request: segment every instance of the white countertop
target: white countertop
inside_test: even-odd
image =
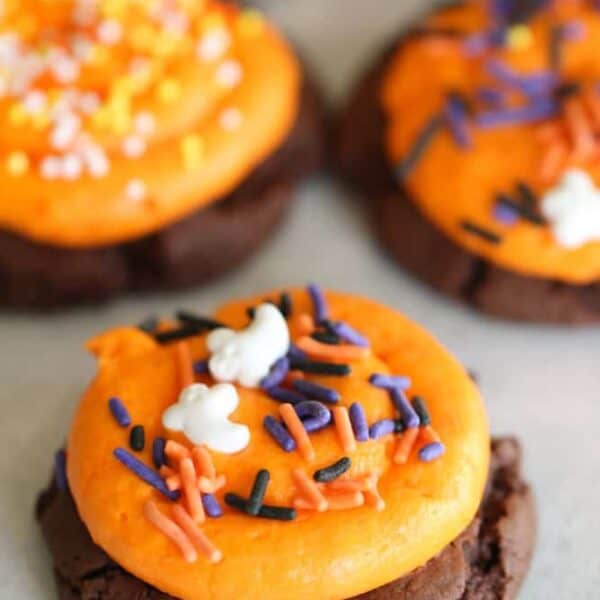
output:
[[[207,289],[172,295],[125,299],[102,308],[89,308],[52,316],[0,315],[0,334],[5,346],[0,359],[0,402],[5,412],[0,421],[0,532],[0,598],[37,600],[55,598],[50,561],[32,514],[34,498],[49,476],[53,453],[64,438],[74,406],[94,370],[93,360],[81,351],[81,344],[96,331],[113,325],[137,322],[149,313],[169,313],[178,306],[208,312],[224,299],[281,285],[302,284],[314,280],[327,286],[369,295],[406,313],[432,330],[465,364],[477,371],[488,406],[493,432],[518,434],[526,448],[526,472],[536,491],[539,507],[539,540],[533,567],[521,597],[530,600],[592,599],[600,597],[600,371],[600,329],[579,330],[511,324],[489,320],[435,294],[401,272],[383,256],[373,242],[358,207],[343,186],[323,178],[306,186],[299,194],[295,211],[275,239],[245,268]],[[333,97],[339,98],[372,52],[414,11],[433,3],[416,0],[274,0],[262,2],[297,38]]]

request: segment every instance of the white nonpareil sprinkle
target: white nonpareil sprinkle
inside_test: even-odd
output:
[[[122,25],[119,21],[112,19],[108,19],[101,22],[98,26],[96,33],[99,41],[106,45],[115,45],[122,39],[123,31]]]
[[[103,149],[99,146],[92,144],[83,149],[82,152],[83,159],[88,171],[93,178],[100,178],[106,176],[108,173],[110,168],[110,164],[106,154]]]
[[[197,57],[202,61],[211,62],[220,59],[230,46],[231,41],[230,36],[226,29],[222,28],[214,28],[205,34],[199,41],[196,50]]]
[[[134,118],[134,127],[136,132],[141,135],[146,136],[152,135],[155,131],[156,127],[156,123],[154,115],[148,111],[142,111],[137,114]]]
[[[80,66],[75,60],[64,54],[60,54],[50,62],[50,68],[53,75],[57,82],[64,84],[73,83],[78,78],[80,71]]]
[[[43,159],[40,164],[40,173],[41,177],[45,179],[52,180],[57,179],[61,177],[62,167],[62,162],[60,158],[55,156],[48,156]]]
[[[236,86],[240,83],[243,74],[241,65],[237,61],[231,60],[227,60],[218,66],[216,74],[217,81],[223,86],[228,88],[232,88]]]
[[[72,153],[68,153],[63,157],[62,162],[62,176],[66,179],[71,181],[76,179],[80,177],[82,173],[83,169],[83,163],[81,157],[76,154]]]
[[[241,125],[243,121],[243,117],[241,112],[236,108],[227,108],[220,113],[219,119],[219,123],[222,128],[227,131],[234,131],[238,129]]]
[[[123,140],[122,149],[123,154],[128,158],[138,158],[142,156],[146,151],[147,147],[146,141],[142,137],[138,135],[132,135],[127,137]]]
[[[50,142],[53,148],[60,150],[66,150],[74,143],[81,127],[81,121],[80,117],[73,113],[67,113],[57,119],[55,126],[50,135]]]
[[[45,93],[38,90],[33,90],[28,92],[23,99],[23,105],[26,111],[31,114],[38,114],[44,110],[47,105],[47,96]]]
[[[78,98],[77,105],[84,114],[90,115],[97,111],[101,104],[101,100],[99,95],[95,92],[85,92]]]
[[[142,180],[138,179],[133,179],[126,185],[125,192],[127,198],[133,201],[138,202],[142,200],[146,197],[147,191],[147,186]]]

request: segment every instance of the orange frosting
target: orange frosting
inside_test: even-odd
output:
[[[336,389],[341,393],[340,407],[361,401],[369,424],[395,414],[388,393],[367,382],[373,372],[411,376],[411,392],[425,397],[435,431],[422,429],[423,438],[435,439],[436,431],[447,449],[441,458],[431,463],[420,462],[415,446],[405,465],[392,463],[397,441],[390,435],[345,447],[352,462],[349,482],[344,479],[321,488],[310,484],[313,473],[346,455],[335,425],[309,436],[316,458],[308,463],[298,451],[284,453],[262,427],[264,415],[278,416],[280,406],[260,390],[237,387],[241,403],[230,419],[250,427],[251,437],[248,447],[233,456],[210,452],[217,473],[224,476],[227,484],[215,494],[222,503],[225,491],[247,496],[258,469],[267,468],[271,474],[265,503],[291,507],[301,485],[307,493],[294,504],[301,509],[310,507],[311,496],[324,507],[323,496],[330,502],[328,511],[300,510],[295,521],[283,522],[253,518],[225,506],[221,519],[207,519],[199,526],[211,544],[212,558],[224,558],[216,564],[201,556],[193,563],[186,562],[174,542],[157,530],[144,514],[164,525],[156,507],[168,516],[170,502],[122,466],[113,456],[114,447],[127,447],[128,431],[117,426],[107,407],[108,398],[118,396],[130,412],[133,424],[144,424],[148,446],[138,457],[151,466],[151,440],[162,435],[192,449],[185,437],[166,432],[161,423],[162,412],[176,401],[180,390],[176,344],[160,346],[148,335],[133,328],[117,328],[88,343],[100,363],[98,373],[82,400],[75,417],[68,442],[68,477],[78,511],[96,543],[129,572],[167,593],[183,599],[224,600],[252,596],[266,599],[345,598],[382,586],[424,564],[458,536],[472,520],[481,501],[489,464],[489,434],[482,399],[463,368],[429,334],[396,312],[366,299],[335,293],[326,294],[332,318],[344,320],[370,340],[371,348],[367,355],[352,361],[350,377],[304,377]],[[224,305],[215,317],[237,330],[247,324],[246,308],[263,300],[264,296]],[[312,311],[308,295],[303,291],[293,291],[294,315]],[[189,341],[194,360],[207,357],[204,335]],[[289,321],[293,341],[301,335],[294,319]],[[372,476],[380,476],[378,491],[367,484]],[[164,471],[177,484],[179,480],[169,468]],[[198,382],[213,383],[208,376],[198,376]],[[177,444],[169,451],[182,453]],[[195,554],[187,547],[187,558]]]
[[[540,197],[559,180],[567,167],[584,168],[600,186],[600,167],[597,140],[599,131],[596,123],[595,138],[591,151],[583,156],[570,138],[568,109],[562,116],[533,124],[503,126],[487,129],[471,127],[472,148],[459,148],[447,126],[437,135],[405,182],[412,200],[428,220],[455,242],[469,251],[504,268],[528,276],[558,280],[576,284],[586,284],[600,279],[600,242],[591,242],[574,249],[561,246],[555,239],[550,228],[535,226],[523,220],[512,226],[503,225],[493,215],[495,199],[500,192],[511,196],[518,181],[526,182]],[[561,81],[581,83],[591,91],[600,79],[600,12],[588,3],[558,0],[553,8],[540,11],[529,21],[509,28],[505,44],[474,56],[466,54],[461,44],[468,35],[490,30],[492,23],[487,2],[473,1],[439,12],[426,21],[425,26],[432,29],[454,29],[465,34],[457,37],[429,34],[415,37],[400,46],[390,64],[381,89],[381,100],[388,120],[386,143],[390,161],[395,165],[407,155],[429,119],[443,109],[448,94],[456,90],[471,101],[479,88],[498,88],[498,82],[485,70],[489,59],[499,60],[517,73],[525,75],[549,69],[549,38],[553,27],[570,22],[583,29],[583,37],[562,42]],[[495,245],[463,230],[459,224],[466,219],[502,236],[502,243]],[[523,106],[523,97],[515,93],[507,98],[510,106]],[[594,105],[588,117],[593,121],[598,115]],[[486,108],[475,100],[474,105],[478,113]]]
[[[69,247],[90,247],[121,242],[153,232],[228,194],[286,138],[298,114],[300,67],[290,47],[256,11],[244,10],[211,0],[167,0],[43,2],[6,0],[0,23],[0,184],[0,226],[40,242]]]

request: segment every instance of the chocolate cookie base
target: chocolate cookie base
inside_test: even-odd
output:
[[[300,112],[294,127],[284,144],[227,197],[153,234],[131,242],[94,249],[67,249],[36,243],[6,231],[0,231],[0,304],[11,306],[50,308],[69,304],[105,301],[118,293],[154,289],[170,289],[201,284],[239,265],[257,249],[281,221],[292,199],[295,185],[323,165],[325,154],[325,114],[317,88],[307,80],[303,88]]]
[[[339,166],[344,176],[364,191],[368,198],[370,214],[378,237],[393,259],[435,288],[450,296],[461,300],[487,313],[509,319],[542,322],[581,324],[600,321],[600,282],[582,286],[540,278],[528,277],[502,268],[467,251],[447,237],[425,218],[393,177],[383,147],[385,120],[378,98],[378,90],[390,57],[397,44],[393,45],[359,83],[343,115],[340,127],[337,151]]]
[[[356,600],[510,600],[514,598],[528,570],[534,546],[536,523],[533,495],[520,473],[520,448],[517,441],[510,437],[493,441],[489,482],[479,513],[466,531],[427,564],[408,575],[379,588],[358,596]],[[125,571],[111,560],[91,539],[68,492],[60,492],[53,485],[38,498],[36,513],[54,561],[54,568],[60,600],[175,600],[170,596],[158,591]]]

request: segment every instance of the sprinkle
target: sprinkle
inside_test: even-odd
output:
[[[413,447],[419,434],[419,428],[410,428],[400,435],[397,440],[393,458],[394,464],[404,464],[407,462]]]
[[[381,496],[376,486],[363,492],[365,499],[366,504],[375,508],[379,512],[383,511],[386,505],[384,500]]]
[[[343,345],[330,345],[321,343],[310,337],[302,337],[296,341],[296,345],[303,351],[313,358],[336,361],[354,361],[364,359],[369,353],[369,349],[361,346]]]
[[[307,359],[307,357],[305,353],[301,351],[298,347],[291,343],[287,355],[292,362],[294,360],[299,361],[303,361]]]
[[[524,75],[520,75],[516,73],[502,61],[493,59],[486,63],[486,68],[489,74],[507,86],[518,90],[531,97],[547,96],[554,88],[558,82],[558,78],[555,72],[551,71],[540,71],[532,74]]]
[[[280,402],[289,403],[293,405],[303,402],[307,400],[306,396],[288,389],[280,387],[273,387],[266,389],[267,393],[271,398]]]
[[[173,103],[181,97],[182,91],[181,83],[177,80],[172,78],[166,78],[161,81],[157,89],[157,96],[160,101],[166,104]]]
[[[62,175],[65,180],[73,181],[80,177],[83,170],[83,163],[81,158],[77,155],[73,153],[68,153],[64,155],[62,162]]]
[[[327,331],[324,332],[320,331],[315,331],[309,336],[313,339],[323,344],[334,345],[339,344],[341,341],[340,337],[335,333],[331,333]]]
[[[221,112],[219,116],[219,123],[222,129],[226,131],[231,132],[238,130],[241,126],[243,122],[243,118],[242,114],[239,109],[233,108],[228,108]]]
[[[181,139],[180,146],[180,150],[185,169],[189,171],[197,169],[203,162],[205,154],[205,146],[203,138],[197,134],[188,134]]]
[[[205,519],[205,515],[199,489],[198,490],[197,479],[194,464],[191,458],[183,458],[180,462],[179,468],[182,486],[189,514],[196,523],[202,523]]]
[[[537,206],[538,200],[536,195],[529,185],[522,181],[517,183],[517,192],[520,198],[522,204],[529,209],[533,209]]]
[[[563,106],[563,109],[568,130],[574,146],[574,154],[577,159],[585,160],[592,156],[596,150],[597,146],[594,133],[589,120],[586,114],[586,110],[582,101],[576,98],[573,98],[566,101]]]
[[[206,62],[212,62],[222,57],[229,47],[231,42],[230,36],[227,30],[223,27],[214,28],[205,34],[200,40],[196,48],[196,54],[199,59]]]
[[[463,230],[476,236],[490,243],[495,244],[500,244],[502,241],[502,237],[496,233],[475,224],[467,220],[463,220],[460,225]]]
[[[502,206],[511,210],[525,220],[535,225],[545,225],[545,220],[539,215],[534,213],[532,209],[525,206],[521,205],[505,195],[502,194],[497,197],[497,206],[500,207]]]
[[[396,177],[402,182],[410,173],[420,160],[434,139],[436,135],[440,130],[443,124],[443,116],[438,114],[432,117],[425,125],[419,134],[414,144],[405,157],[394,169]]]
[[[65,116],[60,117],[50,136],[50,142],[52,147],[57,150],[63,151],[71,147],[81,128],[81,120],[79,116],[68,112]]]
[[[182,327],[173,330],[158,332],[154,337],[159,344],[164,344],[184,340],[198,335],[206,331],[206,328],[200,327],[196,325],[187,324]]]
[[[264,497],[270,480],[270,475],[269,471],[265,469],[262,469],[257,472],[250,495],[246,504],[245,509],[247,513],[253,516],[257,516],[263,504]]]
[[[480,88],[477,92],[478,99],[485,104],[491,105],[496,107],[503,104],[505,95],[503,91],[497,89],[491,88]]]
[[[329,510],[344,510],[356,508],[364,505],[365,499],[362,492],[358,491],[359,492],[339,493],[327,494],[326,497],[329,506]]]
[[[114,397],[109,399],[109,409],[115,420],[117,421],[118,425],[124,428],[129,426],[131,423],[131,419],[128,410],[119,398]]]
[[[152,446],[152,453],[153,463],[155,468],[159,469],[166,464],[166,460],[165,451],[166,440],[162,437],[158,437],[154,439]]]
[[[562,170],[568,158],[569,149],[566,143],[558,141],[548,146],[540,167],[540,178],[545,182],[550,182],[558,176]]]
[[[278,360],[275,363],[271,368],[269,374],[262,379],[259,386],[264,389],[269,389],[279,385],[285,378],[289,371],[290,363],[288,357],[283,357]]]
[[[351,468],[351,460],[347,457],[343,457],[331,465],[322,469],[315,471],[313,477],[316,482],[325,483],[331,482],[337,479]]]
[[[422,397],[416,395],[412,400],[412,405],[414,409],[418,415],[421,428],[422,427],[428,427],[431,423],[431,419],[429,414],[425,403]]]
[[[293,382],[293,386],[296,390],[310,398],[334,404],[340,401],[340,395],[338,391],[309,381],[298,379]]]
[[[222,474],[211,480],[204,476],[199,478],[198,483],[198,487],[201,492],[205,494],[214,494],[220,490],[224,488],[227,482],[225,475]]]
[[[326,362],[302,360],[291,358],[291,369],[301,371],[308,374],[335,376],[348,376],[351,372],[351,367],[346,364],[330,363]]]
[[[185,458],[189,458],[190,454],[189,450],[181,444],[173,440],[167,440],[165,447],[165,454],[171,461],[178,462]]]
[[[284,318],[288,319],[291,315],[293,311],[293,306],[292,299],[289,293],[284,292],[280,295],[279,308]]]
[[[195,562],[197,558],[197,553],[185,532],[172,520],[164,515],[153,501],[149,500],[144,504],[144,514],[149,521],[167,537],[178,546],[186,562],[191,563]]]
[[[418,414],[411,405],[402,390],[398,389],[392,389],[390,392],[391,398],[394,405],[402,418],[404,424],[407,429],[418,427],[420,422]]]
[[[421,461],[426,462],[430,462],[440,457],[444,454],[445,450],[444,445],[440,442],[435,441],[429,444],[420,449],[419,453],[419,457]]]
[[[467,121],[468,115],[467,106],[465,100],[457,93],[450,94],[446,104],[445,115],[456,143],[461,148],[466,149],[472,147],[472,141]]]
[[[348,324],[344,322],[338,322],[333,324],[333,329],[338,336],[343,340],[355,346],[362,347],[369,347],[369,343],[368,339],[359,333]]]
[[[292,473],[294,480],[300,491],[309,503],[311,508],[320,512],[326,511],[328,507],[328,503],[320,489],[312,479],[306,475],[306,473],[300,469],[294,469]]]
[[[147,317],[137,325],[137,328],[144,332],[144,333],[151,334],[155,332],[159,325],[159,320],[155,315],[151,315]]]
[[[104,20],[99,24],[96,32],[99,41],[103,44],[111,46],[116,44],[121,40],[123,33],[123,29],[122,25],[119,21],[112,19]]]
[[[296,442],[299,451],[305,460],[312,461],[315,457],[315,452],[310,439],[300,420],[291,404],[287,403],[279,406],[279,412],[289,432]]]
[[[61,175],[62,169],[62,161],[58,157],[54,156],[50,156],[43,158],[40,164],[40,173],[43,179],[52,180],[58,179]]]
[[[216,73],[216,81],[222,86],[226,88],[234,88],[242,81],[243,73],[240,63],[234,60],[228,60],[218,65]]]
[[[141,157],[146,151],[147,147],[146,141],[138,135],[132,135],[125,138],[122,145],[122,151],[125,157],[133,159]]]
[[[494,111],[483,112],[476,116],[476,122],[478,126],[485,129],[503,126],[524,124],[531,123],[547,119],[556,115],[558,111],[558,104],[553,100],[548,99],[532,103],[523,107],[499,109]]]
[[[178,311],[176,314],[177,319],[182,323],[195,326],[202,331],[210,331],[216,329],[226,327],[223,323],[214,319],[202,316],[194,315],[184,311]]]
[[[271,415],[266,415],[263,421],[263,426],[271,436],[285,452],[293,452],[296,448],[296,443],[282,424]]]
[[[363,442],[369,440],[369,432],[365,412],[363,406],[358,402],[354,402],[349,409],[349,415],[356,441]]]
[[[403,376],[397,376],[374,373],[370,376],[369,381],[373,386],[382,388],[387,390],[396,389],[406,390],[411,387],[412,383],[409,377]]]
[[[513,225],[518,221],[519,217],[519,212],[509,205],[503,202],[497,200],[494,206],[493,213],[494,218],[500,222],[507,225]]]
[[[319,323],[324,320],[328,319],[329,311],[324,294],[319,286],[315,284],[311,284],[307,286],[307,291],[312,302],[314,318],[316,323]]]
[[[296,511],[292,508],[263,505],[260,510],[257,516],[268,519],[287,521],[294,520],[296,517]],[[237,494],[231,493],[226,493],[224,499],[227,505],[245,512],[246,500]]]
[[[194,361],[193,368],[195,375],[209,374],[209,361],[206,359],[202,360]]]
[[[223,512],[221,507],[216,497],[212,494],[202,494],[202,500],[204,509],[207,515],[211,518],[218,518],[222,516]]]
[[[131,429],[130,434],[129,443],[132,450],[139,452],[143,451],[145,444],[145,431],[143,425],[136,425]]]
[[[513,50],[525,50],[531,47],[533,40],[533,34],[531,28],[523,24],[517,24],[508,28],[506,35],[506,45]]]
[[[154,116],[151,112],[147,111],[140,111],[134,118],[133,122],[135,130],[139,135],[146,136],[152,135],[156,129],[156,120]]]
[[[138,179],[133,179],[128,182],[125,189],[125,194],[128,199],[133,201],[138,202],[142,200],[146,197],[147,191],[146,184],[142,180]]]
[[[223,557],[222,552],[216,548],[212,542],[208,538],[200,529],[187,512],[180,505],[174,505],[172,508],[173,519],[185,533],[195,547],[206,555],[210,562],[214,564],[220,562]]]
[[[55,453],[54,462],[54,480],[56,487],[59,491],[66,491],[68,488],[68,481],[66,471],[66,459],[67,459],[65,450],[62,449]]]
[[[307,432],[312,433],[322,429],[330,424],[332,417],[331,412],[322,403],[314,401],[306,400],[294,405],[294,408],[298,416],[302,421],[304,427]]]
[[[152,470],[126,450],[122,448],[116,448],[113,453],[115,457],[119,461],[134,474],[168,498],[173,501],[179,499],[179,494],[168,489],[165,482],[156,472]]]
[[[15,151],[8,154],[5,164],[8,172],[12,175],[18,177],[23,175],[29,170],[29,159],[26,153],[21,151]]]
[[[383,419],[378,421],[371,426],[369,430],[370,438],[373,439],[378,439],[386,435],[391,434],[395,432],[395,424],[394,420],[390,419]]]
[[[344,452],[350,453],[356,450],[356,442],[348,413],[347,407],[343,406],[337,406],[333,408],[333,416],[337,433]]]
[[[195,377],[189,345],[184,341],[176,343],[175,348],[175,357],[179,381],[179,385],[182,390],[192,385],[195,381]]]

